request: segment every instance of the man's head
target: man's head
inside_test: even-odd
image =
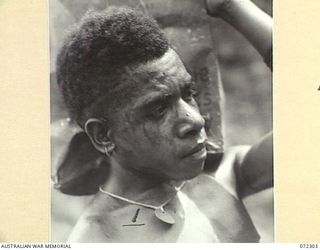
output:
[[[82,127],[89,118],[95,118],[86,123],[86,131],[96,149],[104,153],[106,145],[114,144],[115,148],[111,158],[125,168],[165,179],[173,179],[178,180],[191,178],[197,175],[202,169],[206,155],[205,145],[206,135],[204,129],[204,121],[199,112],[198,106],[193,98],[193,83],[178,55],[170,48],[163,34],[153,19],[142,14],[126,9],[117,9],[113,8],[103,13],[89,15],[68,39],[59,56],[58,63],[58,81],[61,87],[68,107],[73,117]]]
[[[102,117],[111,115],[106,113],[107,106],[113,114],[115,108],[124,103],[122,96],[131,91],[130,88],[131,80],[128,75],[128,67],[143,63],[153,59],[161,57],[169,48],[168,42],[164,35],[154,20],[147,16],[126,8],[118,8],[112,7],[101,13],[95,12],[90,12],[83,18],[81,22],[70,31],[58,56],[57,63],[57,79],[62,91],[66,105],[69,110],[72,117],[75,120],[83,127],[86,120],[93,115]],[[101,104],[106,104],[102,108]]]

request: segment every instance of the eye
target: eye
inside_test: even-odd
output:
[[[155,106],[155,107],[150,110],[147,116],[151,119],[158,120],[156,119],[160,119],[165,115],[168,108],[168,105],[165,103],[161,104],[159,104]]]
[[[197,93],[197,91],[196,90],[192,88],[187,88],[189,89],[184,90],[182,94],[182,99],[186,101],[186,102],[190,102],[193,101]]]

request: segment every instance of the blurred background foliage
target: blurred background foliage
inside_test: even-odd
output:
[[[241,34],[234,30],[231,26],[220,20],[215,20],[214,25],[211,25],[213,34],[216,42],[216,49],[219,61],[223,86],[225,95],[225,105],[223,113],[224,133],[224,138],[226,147],[233,145],[246,144],[251,145],[259,138],[272,129],[272,75],[269,69],[265,64],[258,53]],[[272,16],[272,0],[253,0],[259,7]]]
[[[219,62],[224,93],[224,102],[222,114],[225,147],[244,144],[251,145],[262,136],[272,129],[272,75],[269,69],[264,63],[261,57],[245,38],[229,25],[218,19],[211,18],[211,31],[213,36],[214,46]],[[50,0],[50,30],[51,72],[53,73],[55,69],[54,63],[57,51],[61,44],[61,35],[65,28],[78,21],[87,9],[103,9],[107,7],[107,0],[79,0],[75,1],[63,0]],[[65,195],[53,190],[52,195],[52,224],[51,240],[55,242],[62,242],[66,240],[76,220],[92,197],[91,196],[77,197]],[[261,242],[273,242],[273,188],[244,199],[245,204],[262,238]],[[51,84],[51,119],[52,123],[68,116],[62,102],[56,84]],[[257,5],[270,15],[272,15],[272,0],[253,0]],[[59,133],[52,127],[52,134]],[[59,144],[54,146],[59,149]]]

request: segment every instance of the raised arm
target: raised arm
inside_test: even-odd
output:
[[[271,48],[272,50],[272,33],[273,27],[272,22],[272,18],[267,14],[261,10],[253,3],[249,0],[206,0],[206,5],[208,14],[214,17],[218,17],[229,23],[231,25],[246,37],[251,44],[255,47],[262,57],[266,59],[268,64]]]
[[[220,18],[227,22],[244,35],[247,39],[257,50],[264,59],[268,66],[271,68],[272,44],[272,18],[265,13],[249,0],[205,0],[208,14],[211,16]],[[233,168],[235,173],[236,183],[236,187],[239,197],[243,197],[273,186],[273,153],[272,134],[270,134],[261,139],[260,141],[251,147],[249,151],[245,150],[241,150],[241,147],[235,147],[239,149],[235,154],[235,159]]]

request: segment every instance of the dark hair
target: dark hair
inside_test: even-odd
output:
[[[126,70],[127,66],[138,65],[160,57],[168,50],[169,46],[167,40],[154,19],[142,13],[127,8],[111,7],[102,12],[88,12],[80,22],[70,30],[58,55],[56,71],[58,84],[63,94],[64,100],[72,119],[76,121],[82,127],[89,117],[102,117],[110,120],[109,113],[125,101],[123,99],[131,94]],[[58,168],[55,179],[55,187],[65,194],[84,195],[93,194],[97,192],[99,185],[103,184],[109,172],[109,162],[107,158],[99,153],[92,145],[87,135],[83,131],[74,136],[69,145],[65,158]]]
[[[64,100],[72,119],[82,126],[90,115],[95,116],[106,117],[114,107],[119,106],[120,96],[126,88],[118,87],[126,80],[125,75],[125,67],[149,61],[160,57],[168,50],[169,46],[167,40],[154,19],[142,13],[128,8],[111,7],[102,12],[90,12],[86,14],[79,24],[72,29],[66,38],[57,59],[57,80],[63,94]],[[105,105],[98,105],[102,103]]]

